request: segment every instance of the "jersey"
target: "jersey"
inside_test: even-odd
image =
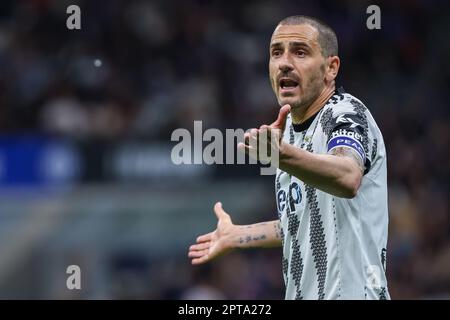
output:
[[[361,184],[356,196],[350,199],[337,197],[306,184],[298,178],[278,169],[275,180],[276,201],[281,225],[283,254],[282,263],[283,275],[286,286],[286,299],[390,299],[385,273],[388,224],[387,179],[387,161],[385,147],[382,135],[370,112],[360,100],[345,92],[340,88],[316,115],[300,125],[293,124],[289,114],[282,141],[316,154],[328,154],[338,147],[352,148],[364,162],[364,172]]]

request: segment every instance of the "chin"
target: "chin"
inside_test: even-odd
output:
[[[284,105],[288,104],[292,107],[299,105],[300,101],[301,100],[297,97],[281,97],[279,100],[279,102],[280,106],[284,106]]]

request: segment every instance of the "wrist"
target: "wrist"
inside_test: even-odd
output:
[[[241,226],[236,226],[229,239],[229,247],[232,248],[243,249],[251,247],[251,242],[252,236],[250,232],[249,231],[250,225],[239,225]]]
[[[234,249],[235,248],[242,249],[247,247],[245,239],[246,235],[246,229],[248,229],[247,226],[236,226],[236,230],[235,230],[233,239],[232,240]]]
[[[283,141],[280,141],[279,148],[279,158],[280,164],[281,166],[281,162],[286,160],[288,158],[289,150],[289,144]]]
[[[227,232],[227,234],[224,238],[224,245],[227,250],[235,249],[238,248],[242,248],[243,243],[239,241],[243,236],[243,231],[241,230],[243,226],[239,226],[233,225],[231,229]]]

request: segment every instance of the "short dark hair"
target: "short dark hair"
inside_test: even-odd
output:
[[[318,32],[318,41],[321,47],[322,54],[324,57],[337,56],[338,54],[338,42],[337,37],[333,29],[319,19],[307,16],[301,15],[293,15],[295,16],[290,16],[280,21],[278,25],[300,25],[307,24],[315,28]]]

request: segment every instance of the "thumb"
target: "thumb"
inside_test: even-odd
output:
[[[230,216],[223,210],[221,202],[217,202],[214,206],[214,211],[216,215],[216,216],[219,220],[224,219],[230,219]]]
[[[287,104],[282,107],[279,112],[278,117],[271,125],[273,127],[277,129],[281,129],[284,130],[286,122],[287,116],[289,113],[291,109],[290,105]]]

